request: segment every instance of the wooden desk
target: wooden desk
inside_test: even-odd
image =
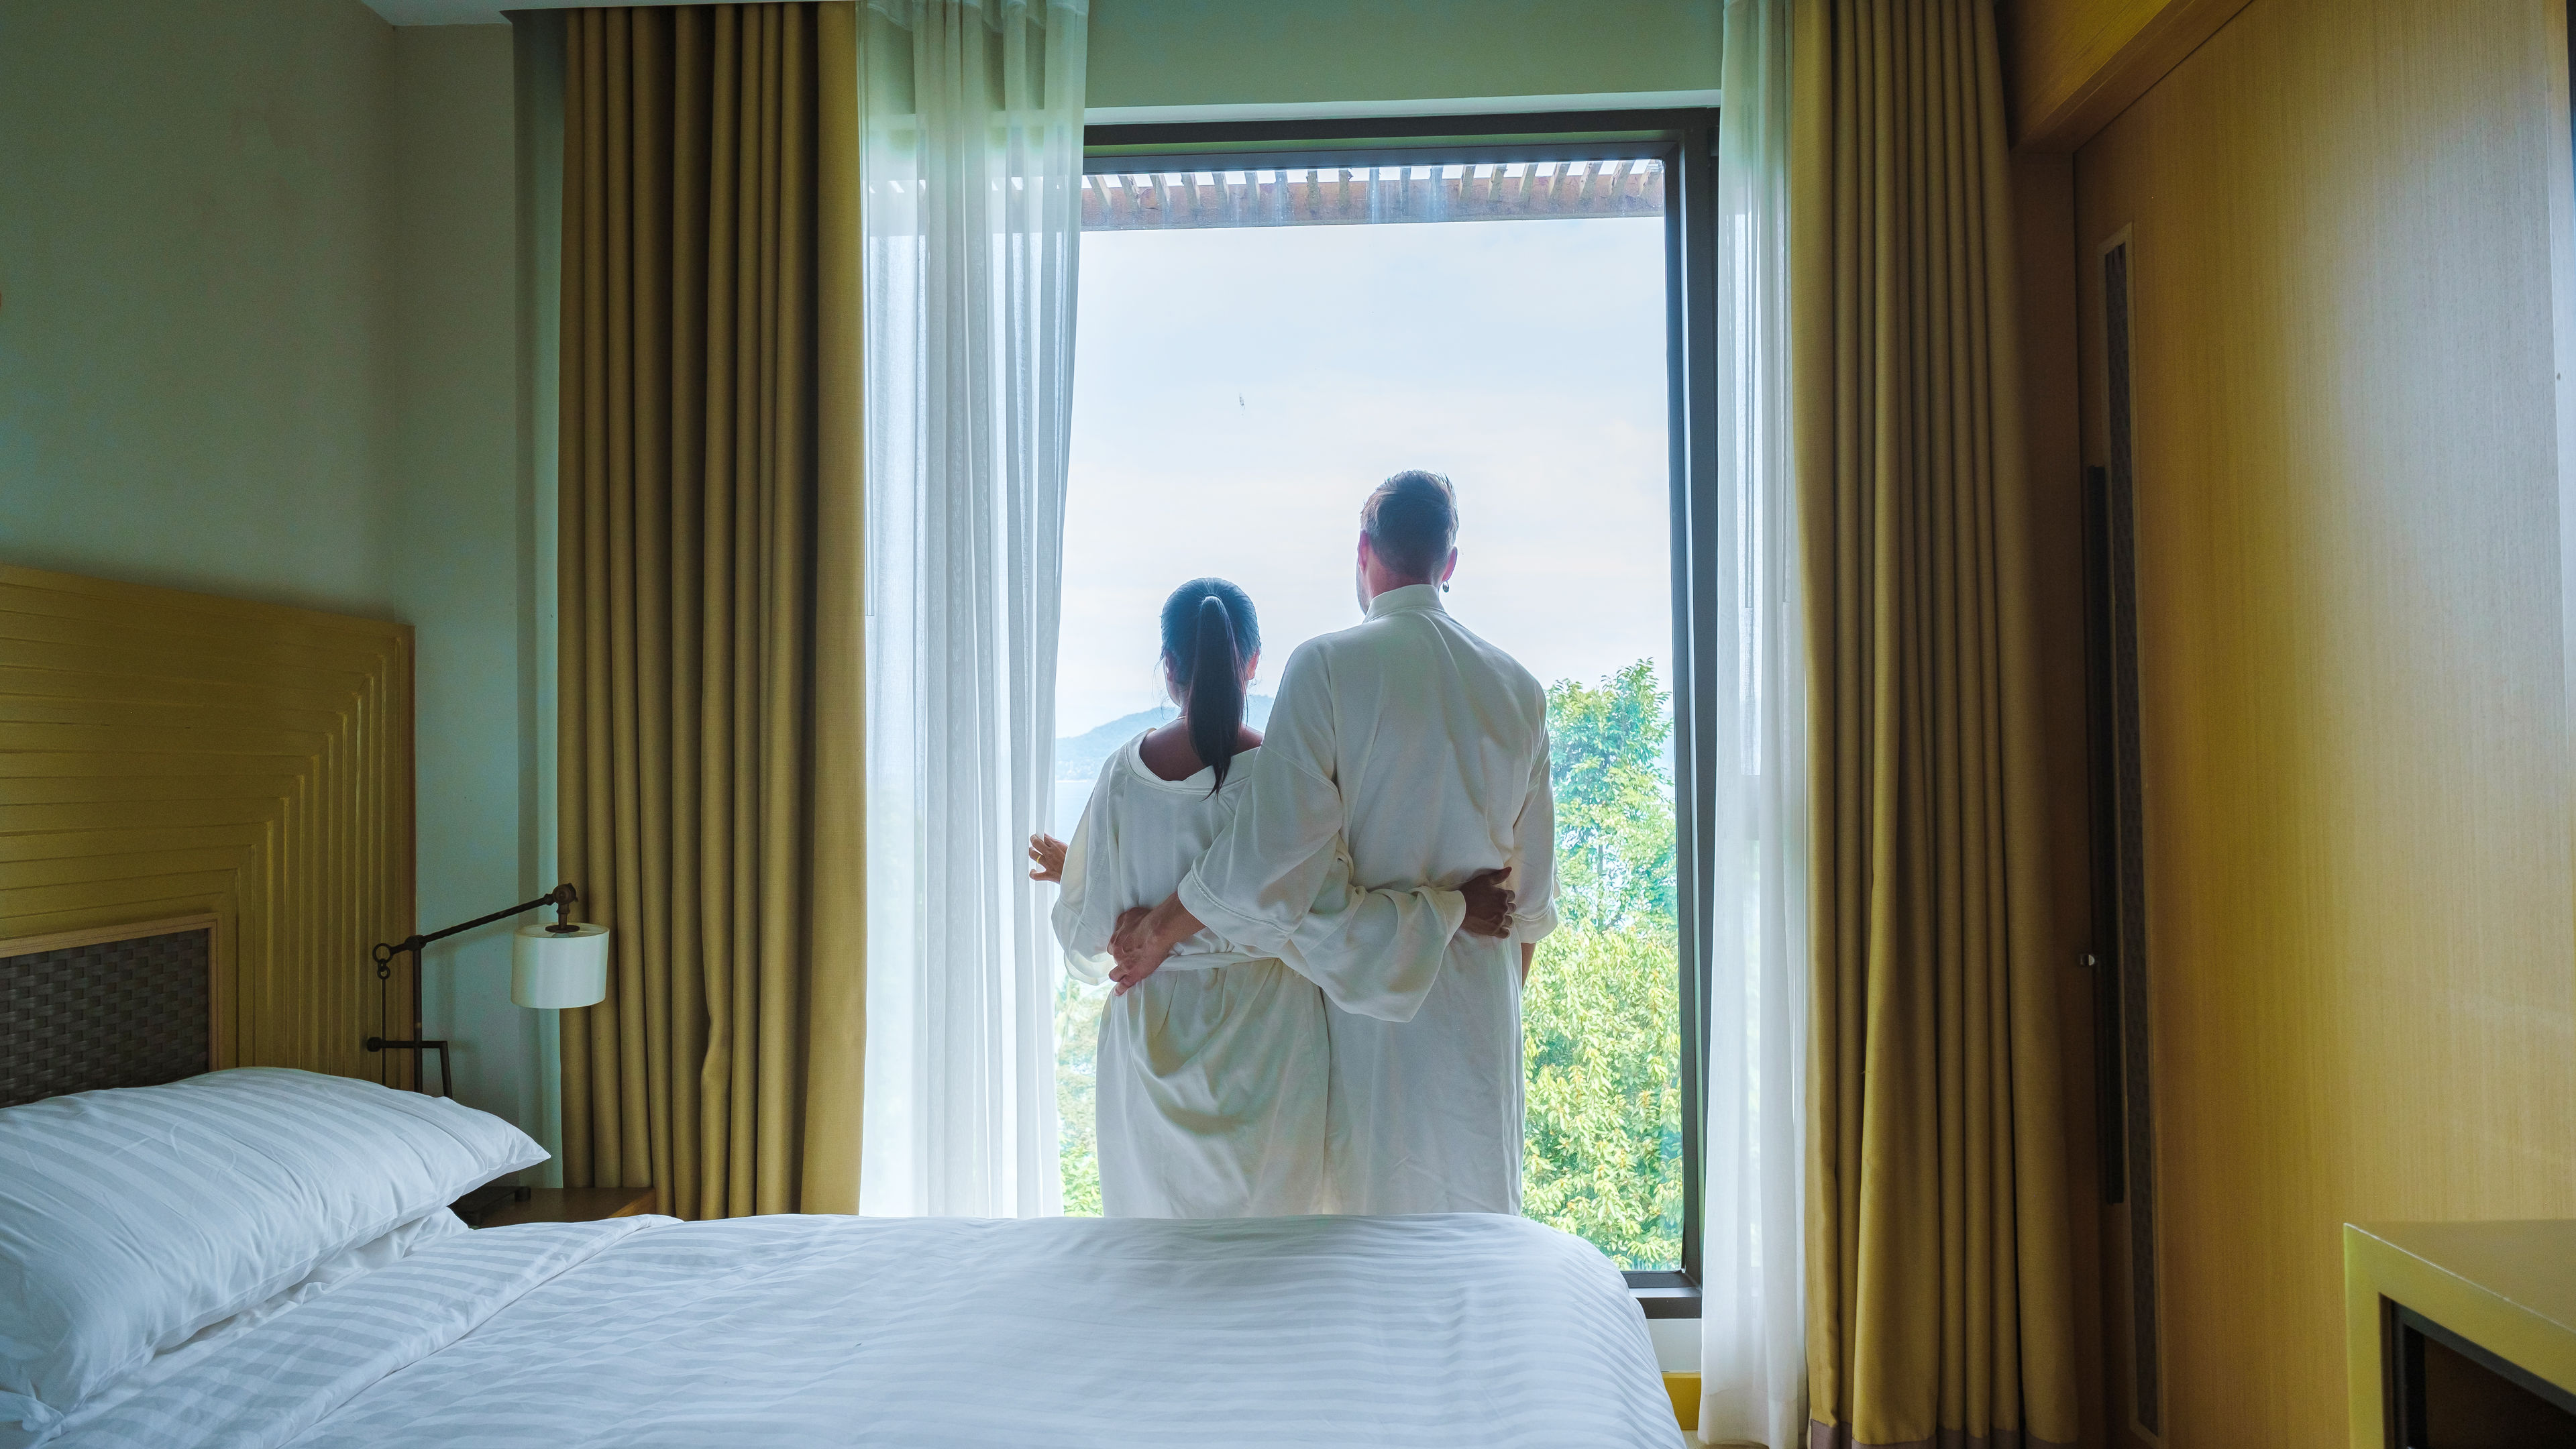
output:
[[[2576,1220],[2345,1226],[2349,1443],[2353,1449],[2387,1449],[2400,1441],[2390,1433],[2396,1310],[2404,1309],[2565,1398],[2576,1397]],[[2553,1435],[2548,1443],[2570,1442]]]
[[[535,1188],[527,1201],[506,1203],[486,1213],[475,1226],[485,1228],[528,1222],[582,1222],[657,1212],[658,1194],[654,1188],[593,1187],[589,1188]]]

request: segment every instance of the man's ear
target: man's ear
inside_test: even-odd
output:
[[[1453,547],[1449,552],[1446,560],[1438,576],[1438,582],[1446,584],[1454,573],[1458,559],[1458,551]]]

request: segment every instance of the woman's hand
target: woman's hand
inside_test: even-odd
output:
[[[1199,932],[1204,925],[1182,905],[1176,892],[1155,908],[1131,908],[1120,915],[1110,943],[1110,952],[1117,963],[1110,973],[1115,995],[1124,995],[1150,977],[1180,943]]]
[[[1028,875],[1032,881],[1061,883],[1063,867],[1068,847],[1065,842],[1043,833],[1030,836],[1027,855],[1033,866]]]
[[[1466,901],[1466,914],[1459,929],[1474,936],[1500,939],[1509,936],[1516,902],[1515,893],[1502,886],[1501,881],[1508,873],[1507,869],[1497,868],[1477,873],[1458,888]]]
[[[1162,956],[1144,943],[1152,908],[1139,906],[1127,909],[1120,914],[1113,929],[1110,952],[1116,963],[1109,973],[1114,995],[1122,995],[1158,969]]]

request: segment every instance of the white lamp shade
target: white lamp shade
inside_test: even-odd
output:
[[[572,932],[558,933],[543,925],[525,925],[516,932],[511,999],[522,1007],[560,1009],[586,1007],[600,1002],[606,995],[609,929],[598,924],[579,924]]]

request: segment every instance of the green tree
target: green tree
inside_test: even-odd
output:
[[[1523,1001],[1527,1112],[1524,1170],[1524,1214],[1585,1237],[1627,1268],[1678,1266],[1681,1196],[1678,986],[1670,704],[1650,661],[1639,661],[1591,686],[1562,680],[1548,690],[1552,789],[1556,805],[1559,928],[1541,945]]]
[[[1550,688],[1547,699],[1561,917],[1612,930],[1674,917],[1674,823],[1668,753],[1671,730],[1670,696],[1660,688],[1652,661],[1638,661],[1591,688],[1567,679]]]
[[[1110,990],[1106,983],[1088,987],[1068,973],[1062,976],[1054,1010],[1056,1053],[1055,1081],[1059,1116],[1059,1158],[1063,1212],[1069,1216],[1098,1216],[1102,1212],[1096,1136],[1096,1053],[1103,1008]]]

